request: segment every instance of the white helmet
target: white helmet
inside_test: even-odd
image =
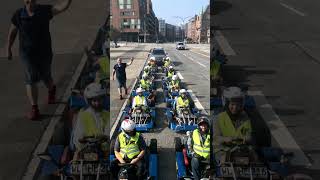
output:
[[[173,69],[173,66],[169,66],[169,69]]]
[[[134,130],[136,125],[135,122],[129,119],[126,119],[122,121],[121,126],[121,130],[124,131],[132,131]]]
[[[84,95],[86,99],[89,99],[101,96],[106,95],[106,89],[103,88],[100,84],[96,83],[92,83],[90,84],[86,87],[84,91]]]
[[[156,60],[155,57],[151,56],[153,57],[150,57],[150,61],[151,60],[155,61]]]
[[[168,57],[165,57],[165,61],[166,60],[170,61],[170,57],[166,56]]]
[[[145,79],[149,76],[147,74],[143,74],[142,77],[144,79]]]
[[[179,94],[182,94],[188,92],[184,89],[181,89],[179,92]]]
[[[136,93],[140,93],[144,91],[143,89],[139,87],[139,88],[136,89]]]
[[[151,68],[149,66],[145,66],[144,69],[145,70],[149,70]]]
[[[223,92],[223,105],[226,105],[228,101],[229,102],[235,100],[239,100],[241,101],[242,99],[242,103],[244,103],[245,95],[245,93],[238,87],[228,87],[230,88],[226,88]]]
[[[177,75],[173,75],[172,78],[172,80],[178,80],[178,76]]]

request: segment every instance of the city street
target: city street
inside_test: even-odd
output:
[[[293,165],[301,166],[296,171],[310,174],[315,179],[320,179],[320,133],[319,128],[320,112],[318,107],[320,87],[320,53],[320,26],[318,22],[320,3],[314,0],[306,1],[284,0],[266,0],[258,1],[246,0],[242,1],[220,0],[214,2],[213,25],[215,35],[214,39],[219,45],[222,51],[227,55],[229,60],[226,66],[224,77],[227,83],[238,82],[250,85],[251,94],[258,94],[263,97],[265,104],[273,110],[266,114],[260,106],[260,111],[267,122],[278,122],[271,129],[275,144],[285,149],[297,152]],[[284,122],[284,127],[280,126]]]
[[[11,17],[18,8],[23,7],[23,1],[4,1],[1,6],[0,17],[2,24],[0,30],[0,55],[1,59],[0,63],[1,73],[0,79],[1,87],[1,99],[0,103],[2,116],[0,130],[0,180],[20,180],[24,174],[27,166],[32,156],[32,154],[51,119],[57,107],[64,104],[66,102],[60,102],[51,106],[46,104],[47,89],[41,83],[40,88],[39,106],[42,114],[42,121],[31,121],[26,118],[27,112],[31,110],[26,94],[24,83],[24,70],[21,62],[18,56],[18,46],[19,42],[18,38],[16,39],[13,52],[13,61],[8,61],[5,55],[5,46]],[[106,18],[106,1],[100,0],[94,0],[89,3],[85,3],[78,1],[73,1],[68,11],[53,18],[51,25],[51,32],[54,54],[52,71],[57,85],[57,96],[60,100],[65,91],[70,91],[70,89],[66,89],[83,55],[84,46],[91,46],[96,37],[99,28],[104,22]],[[58,0],[39,0],[39,3],[46,3],[55,4]]]
[[[132,56],[137,58],[138,62],[134,61],[132,65],[127,68],[127,75],[129,80],[129,84],[138,76],[143,66],[144,62],[141,63],[142,57],[146,60],[147,54],[146,52],[144,56],[140,56],[144,51],[143,49],[148,50],[153,47],[163,47],[166,51],[171,59],[177,72],[177,74],[181,79],[182,83],[187,90],[192,90],[188,92],[193,95],[194,99],[193,100],[199,102],[195,105],[200,109],[202,109],[202,114],[206,115],[210,108],[209,101],[210,96],[209,85],[209,58],[199,46],[198,52],[195,53],[190,50],[175,50],[175,43],[167,43],[165,44],[147,44],[143,46],[145,48],[138,47],[134,48],[135,50],[139,49],[142,51],[136,51],[136,57],[132,50],[128,50],[128,52],[123,52],[122,56],[128,57]],[[179,134],[168,128],[165,112],[166,103],[164,101],[163,91],[161,87],[161,79],[156,79],[157,92],[156,115],[156,128],[150,132],[144,133],[144,137],[149,141],[153,138],[156,138],[158,142],[159,161],[158,165],[159,179],[176,179],[176,168],[174,142],[174,137],[182,137],[182,134]],[[119,99],[115,101],[111,101],[111,114],[118,114],[123,104],[118,104]],[[116,82],[111,80],[111,99],[118,99],[118,94],[116,90]],[[115,49],[111,49],[111,58],[116,51],[122,51],[125,47]],[[132,72],[133,68],[136,72]],[[162,73],[158,73],[159,76]],[[122,103],[125,103],[123,99]],[[115,119],[116,117],[111,118]]]

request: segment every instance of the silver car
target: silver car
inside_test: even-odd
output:
[[[186,48],[184,43],[182,42],[178,42],[176,45],[176,49],[179,50],[185,50]]]

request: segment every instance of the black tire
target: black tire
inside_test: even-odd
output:
[[[157,154],[157,140],[155,139],[151,139],[150,142],[150,147],[149,145],[150,153],[153,154]]]
[[[180,138],[179,137],[175,137],[174,139],[175,149],[176,152],[182,152],[183,147],[182,146],[182,142]]]

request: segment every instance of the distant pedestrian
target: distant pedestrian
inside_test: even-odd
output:
[[[53,6],[51,5],[43,5],[37,4],[37,0],[24,0],[24,7],[17,10],[11,18],[11,24],[8,36],[7,52],[7,56],[10,61],[12,58],[12,46],[18,33],[20,42],[19,47],[19,54],[25,68],[25,80],[27,92],[27,95],[32,106],[32,110],[28,117],[32,120],[36,120],[39,118],[40,114],[38,107],[38,91],[37,84],[41,79],[48,89],[48,104],[52,104],[55,103],[56,88],[51,75],[51,67],[53,54],[52,49],[52,45],[49,24],[50,26],[50,20],[56,15],[68,9],[72,1],[73,0],[64,0],[60,3]]]
[[[115,65],[113,69],[112,80],[114,80],[114,76],[116,73],[116,77],[118,82],[118,90],[120,98],[121,101],[123,99],[122,94],[122,86],[125,90],[125,94],[127,95],[128,94],[128,90],[126,84],[126,70],[125,70],[127,66],[131,65],[134,59],[133,56],[131,59],[129,63],[122,63],[122,58],[119,57],[117,60],[117,64]]]

